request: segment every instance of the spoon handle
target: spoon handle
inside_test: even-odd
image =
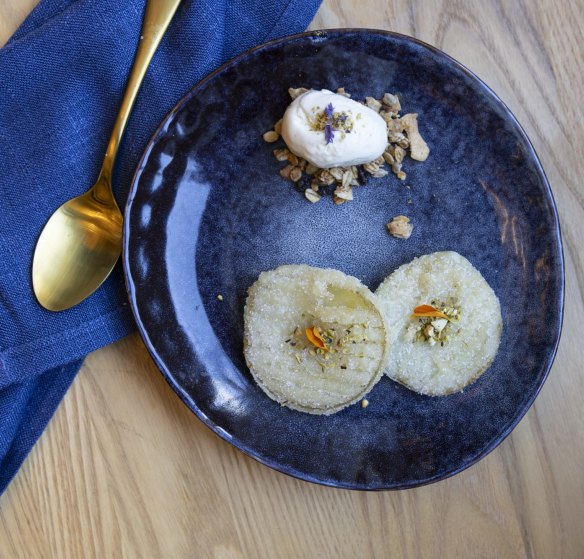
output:
[[[138,48],[126,88],[107,148],[99,179],[96,184],[95,188],[105,188],[111,190],[112,175],[115,159],[124,130],[146,71],[155,52],[181,0],[147,0]],[[96,199],[104,198],[95,191]],[[104,193],[107,197],[110,192]]]

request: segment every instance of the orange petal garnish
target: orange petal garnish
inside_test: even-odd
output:
[[[311,343],[317,348],[326,349],[326,345],[320,333],[315,327],[310,327],[305,330],[306,336]]]
[[[326,342],[324,338],[321,333],[320,329],[317,327],[313,327],[313,332],[316,337],[326,346]]]
[[[430,305],[420,305],[415,308],[413,313],[411,316],[412,318],[425,317],[430,317],[443,318],[447,320],[450,320],[446,314],[441,311]]]

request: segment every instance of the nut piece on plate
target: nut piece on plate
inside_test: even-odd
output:
[[[410,145],[410,157],[415,160],[422,161],[426,160],[430,152],[429,148],[419,132],[418,128],[417,113],[410,113],[403,115],[400,119],[408,138]]]
[[[271,130],[264,133],[263,136],[264,141],[271,143],[275,142],[279,139],[279,135],[276,131],[272,130]]]
[[[336,270],[316,268],[304,265],[286,265],[261,274],[256,282],[250,287],[244,313],[244,352],[247,364],[256,382],[269,397],[286,407],[312,414],[331,414],[361,400],[378,381],[389,359],[388,332],[385,319],[378,306],[375,296],[357,279]]]
[[[394,217],[391,221],[386,224],[389,234],[397,238],[404,239],[408,239],[411,235],[413,230],[413,226],[410,222],[409,218],[400,214],[399,216]]]
[[[389,112],[394,114],[398,114],[401,110],[401,106],[399,98],[397,96],[390,93],[385,93],[382,99],[382,102],[385,107],[384,108]]]
[[[306,199],[313,203],[316,203],[320,201],[322,197],[314,190],[312,188],[309,188],[305,189],[305,195]]]

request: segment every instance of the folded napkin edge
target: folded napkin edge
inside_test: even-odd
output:
[[[62,4],[57,5],[54,8],[45,2],[39,2],[20,24],[6,42],[0,49],[8,47],[17,42],[40,30],[53,19],[61,16],[63,12],[74,4],[80,0],[63,0]]]
[[[124,306],[70,329],[46,337],[40,338],[15,346],[8,347],[0,353],[0,389],[15,383],[20,383],[54,368],[65,365],[62,360],[63,353],[67,353],[67,363],[85,358],[88,353],[113,342],[129,334],[136,329],[128,305]]]
[[[28,381],[17,387],[19,391],[25,390],[26,396],[26,409],[33,409],[39,411],[31,418],[27,412],[22,414],[17,419],[18,424],[15,435],[7,448],[1,445],[3,449],[0,455],[0,495],[14,477],[35,442],[45,429],[57,406],[70,387],[82,363],[82,359],[47,371],[37,378]],[[3,443],[2,438],[3,433],[0,433],[0,443]]]
[[[297,19],[299,25],[306,29],[312,21],[321,3],[321,0],[290,0],[279,16],[270,30],[259,44],[263,43],[267,40],[282,37],[290,34],[291,23],[285,18],[290,17]],[[297,18],[296,15],[299,5],[305,10],[307,5],[310,5],[310,11],[313,15],[307,21],[305,17]]]

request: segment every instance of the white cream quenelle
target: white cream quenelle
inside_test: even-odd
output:
[[[287,109],[283,117],[282,136],[291,152],[320,168],[343,167],[371,162],[383,154],[387,146],[387,126],[383,118],[373,110],[344,96],[325,90],[310,90],[296,98]]]

